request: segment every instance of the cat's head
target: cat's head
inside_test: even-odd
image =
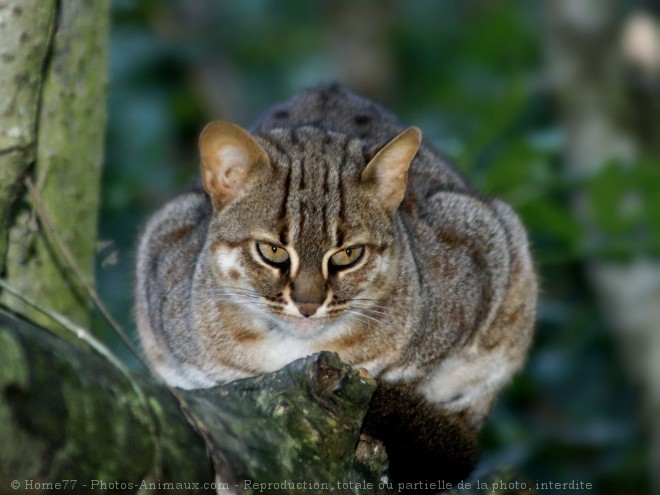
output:
[[[394,242],[394,215],[405,194],[409,166],[419,148],[421,137],[419,129],[410,128],[387,143],[371,158],[364,150],[361,141],[311,127],[272,130],[268,134],[254,137],[236,125],[223,121],[210,123],[200,135],[201,170],[204,187],[213,204],[213,213],[206,245],[217,282],[217,300],[243,305],[248,310],[260,312],[297,331],[315,330],[341,318],[367,323],[379,321],[387,308],[382,308],[382,298],[392,290],[399,272],[398,259],[399,246]]]

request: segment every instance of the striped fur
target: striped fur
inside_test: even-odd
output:
[[[482,197],[429,145],[423,142],[411,165],[404,200],[393,215],[386,211],[361,174],[376,152],[406,128],[391,113],[337,85],[308,91],[265,113],[250,131],[271,162],[251,170],[249,186],[226,205],[216,206],[201,189],[176,197],[153,216],[141,238],[137,265],[137,317],[141,340],[153,369],[172,385],[187,388],[204,387],[278,369],[293,360],[322,350],[334,351],[352,365],[364,367],[385,384],[406,386],[412,393],[447,414],[460,415],[472,437],[483,421],[497,392],[522,365],[531,339],[537,288],[524,230],[513,211],[500,201]],[[353,269],[330,274],[328,260],[337,250],[354,245],[364,246],[364,256]],[[291,257],[287,271],[266,265],[257,251],[256,240],[283,246]],[[311,317],[303,317],[299,303],[320,306]]]

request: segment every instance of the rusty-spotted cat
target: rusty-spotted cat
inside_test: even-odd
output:
[[[467,475],[475,459],[476,437],[497,394],[523,364],[531,339],[538,290],[524,227],[507,204],[478,194],[422,136],[418,128],[404,126],[390,112],[336,84],[307,91],[267,111],[249,131],[222,120],[209,124],[200,135],[201,186],[174,199],[152,216],[142,236],[137,259],[136,311],[140,337],[152,369],[172,386],[187,388],[207,387],[279,369],[295,359],[324,350],[337,352],[347,363],[367,369],[379,382],[363,430],[386,445],[392,478],[405,481],[456,480]]]

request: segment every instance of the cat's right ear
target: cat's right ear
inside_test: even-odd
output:
[[[394,138],[378,151],[365,167],[361,177],[364,183],[369,185],[374,194],[388,213],[393,214],[403,199],[406,191],[408,170],[421,144],[421,131],[415,127],[410,127]]]
[[[221,208],[248,188],[258,174],[270,167],[270,160],[266,152],[247,131],[235,124],[225,121],[214,121],[206,126],[200,134],[199,145],[201,160],[201,176],[204,188],[211,198],[214,207]]]

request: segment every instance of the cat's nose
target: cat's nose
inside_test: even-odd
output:
[[[307,318],[315,314],[321,305],[317,303],[296,303],[298,309],[303,316]]]

